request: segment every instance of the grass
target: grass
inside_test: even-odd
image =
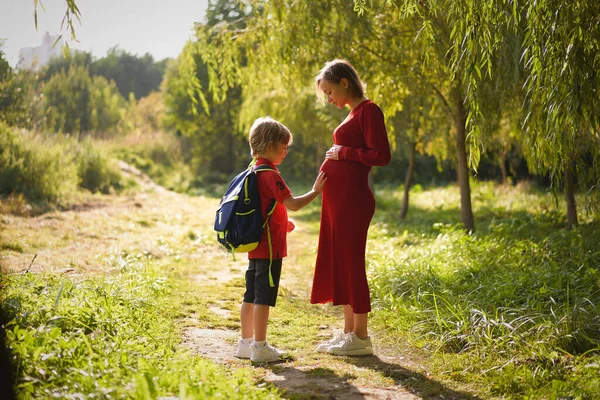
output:
[[[63,276],[23,274],[4,281],[3,302],[10,321],[6,326],[7,337],[17,358],[16,373],[18,378],[16,388],[21,398],[73,398],[82,397],[121,398],[155,398],[159,396],[178,396],[182,398],[210,398],[214,396],[242,399],[276,398],[273,390],[253,387],[249,375],[243,371],[231,373],[178,348],[180,333],[163,304],[172,294],[173,286],[157,261],[147,254],[130,254],[118,253],[104,261],[118,271],[110,276],[87,279],[78,282]]]
[[[487,184],[475,185],[473,198],[478,230],[472,234],[465,233],[457,222],[457,187],[441,188],[414,194],[412,208],[407,221],[390,223],[394,218],[390,199],[396,197],[395,191],[381,191],[384,207],[371,231],[370,251],[368,255],[373,301],[379,311],[375,314],[376,324],[394,336],[401,337],[431,354],[431,365],[438,378],[483,384],[488,387],[484,396],[520,396],[528,398],[557,398],[563,396],[593,399],[600,389],[600,381],[597,377],[600,354],[600,283],[598,269],[600,262],[599,223],[591,218],[573,231],[562,230],[566,218],[553,206],[554,198],[531,189],[497,187]]]
[[[210,225],[218,198],[153,192],[117,196],[88,195],[77,208],[34,216],[2,215],[0,243],[11,243],[0,250],[0,260],[13,272],[25,270],[35,253],[39,255],[29,274],[4,275],[1,298],[10,312],[9,340],[20,366],[17,377],[21,398],[74,397],[79,393],[87,397],[148,398],[170,395],[193,398],[211,397],[218,391],[226,397],[326,398],[334,394],[317,385],[276,391],[268,381],[269,373],[285,376],[304,373],[315,382],[321,379],[341,387],[410,388],[422,397],[468,398],[593,398],[600,392],[599,365],[600,243],[600,224],[591,216],[580,215],[581,227],[564,232],[565,215],[550,195],[527,186],[502,187],[484,183],[473,185],[473,201],[478,231],[468,235],[460,228],[457,187],[427,188],[412,194],[408,219],[397,221],[400,195],[394,188],[377,188],[378,209],[369,234],[367,259],[373,307],[370,326],[380,358],[333,357],[313,352],[315,344],[342,326],[340,308],[308,304],[319,224],[319,201],[291,215],[299,228],[288,236],[289,255],[284,262],[280,296],[270,318],[269,341],[291,353],[287,363],[258,368],[241,359],[221,367],[194,354],[180,340],[187,328],[238,330],[239,303],[243,293],[244,259],[234,261],[219,250]],[[72,267],[70,276],[59,272]]]

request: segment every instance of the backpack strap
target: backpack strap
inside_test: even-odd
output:
[[[274,212],[277,202],[273,199],[272,207],[271,208],[267,215],[267,217],[263,225],[267,232],[268,245],[269,249],[269,281],[270,287],[274,287],[274,283],[271,270],[273,257],[272,244],[270,232],[270,228],[268,223],[271,215]]]
[[[269,224],[268,223],[271,216],[275,209],[277,203],[275,199],[272,199],[272,204],[267,214],[267,217],[263,225],[263,228],[266,229],[269,251],[269,281],[270,287],[275,287],[274,283],[271,270],[273,258],[273,254],[272,243]],[[253,168],[255,172],[272,171],[278,173],[278,171],[265,164],[257,166],[255,166],[256,158],[250,163],[249,168]]]

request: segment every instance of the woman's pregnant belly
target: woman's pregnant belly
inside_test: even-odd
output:
[[[353,209],[366,211],[372,209],[374,210],[375,204],[373,196],[368,184],[368,174],[371,168],[361,163],[352,161],[340,160],[325,160],[321,167],[327,178],[323,191],[324,201],[335,203],[335,207],[349,212]]]

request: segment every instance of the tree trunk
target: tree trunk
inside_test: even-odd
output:
[[[506,163],[507,154],[503,153],[502,152],[500,163],[499,161],[499,165],[501,172],[501,182],[502,184],[506,184],[508,180]]]
[[[410,146],[409,163],[408,168],[406,174],[404,188],[404,194],[400,216],[401,221],[405,219],[408,211],[409,203],[409,194],[411,186],[415,168],[416,150],[416,143],[411,143]]]
[[[466,120],[467,116],[462,97],[459,90],[455,89],[454,92],[455,111],[454,122],[456,133],[456,166],[458,182],[460,188],[461,216],[464,227],[467,231],[474,231],[475,228],[470,195],[469,168],[467,163],[466,140]]]
[[[567,224],[566,229],[569,230],[574,226],[578,225],[577,212],[575,197],[575,174],[573,170],[573,163],[570,161],[568,161],[565,167],[565,197],[567,205]]]

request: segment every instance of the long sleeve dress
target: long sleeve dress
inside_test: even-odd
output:
[[[375,211],[375,200],[368,184],[368,175],[372,166],[383,166],[390,162],[390,149],[382,111],[372,100],[365,100],[352,110],[347,117],[333,132],[333,143],[344,146],[339,151],[338,160],[325,160],[321,167],[327,178],[322,195],[322,209],[318,250],[311,297],[311,304],[331,302],[335,305],[351,305],[354,313],[360,314],[371,312],[369,288],[366,276],[365,253],[368,228]]]

